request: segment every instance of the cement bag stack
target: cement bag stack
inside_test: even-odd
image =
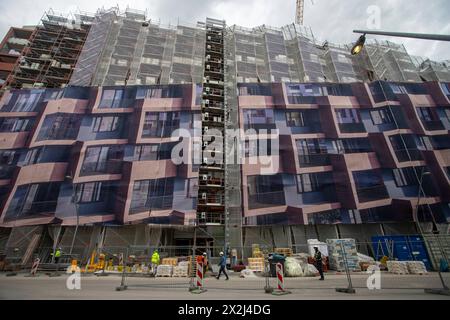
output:
[[[403,261],[387,261],[387,266],[388,270],[390,273],[399,274],[407,274],[409,273],[407,263]]]
[[[358,257],[355,240],[353,239],[328,239],[327,241],[329,257],[330,268],[337,271],[341,272],[345,272],[345,263],[346,261],[349,271],[360,271],[359,259]],[[343,256],[345,252],[345,257]]]
[[[408,261],[407,263],[406,261],[407,268],[410,274],[426,274],[427,272],[425,265],[422,261]]]
[[[179,262],[177,266],[173,267],[173,277],[188,277],[189,266],[189,262],[187,261],[181,261],[183,262]]]
[[[302,268],[300,264],[295,258],[287,257],[284,264],[286,277],[301,277],[303,276],[303,272]]]

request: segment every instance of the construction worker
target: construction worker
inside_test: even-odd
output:
[[[205,251],[203,254],[203,262],[202,260],[203,266],[203,273],[204,277],[206,276],[206,272],[208,268],[208,259],[207,254]]]
[[[160,256],[157,249],[155,249],[152,255],[151,260],[153,274],[156,275],[158,264],[159,266],[160,260]]]
[[[314,258],[316,263],[316,267],[319,272],[321,278],[318,280],[324,280],[323,265],[322,259],[322,255],[318,248],[319,247],[314,247],[315,253]]]
[[[226,280],[229,280],[229,278],[226,271],[226,257],[223,252],[220,252],[220,260],[218,266],[219,264],[220,269],[217,277],[215,278],[219,281],[222,271],[226,277]]]
[[[55,263],[58,264],[62,253],[61,247],[60,247],[56,250],[55,255]]]

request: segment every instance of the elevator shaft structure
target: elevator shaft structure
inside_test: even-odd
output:
[[[225,100],[224,79],[225,75],[224,64],[224,40],[225,22],[218,20],[208,18],[206,21],[206,43],[203,85],[202,108],[202,164],[199,170],[199,191],[197,211],[197,221],[198,226],[223,226],[225,222],[225,201],[224,197],[225,185],[224,136]]]

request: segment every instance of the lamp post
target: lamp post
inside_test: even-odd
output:
[[[399,32],[376,31],[366,30],[353,30],[354,33],[358,33],[362,34],[355,44],[351,50],[351,55],[358,55],[362,50],[364,46],[366,39],[366,35],[370,34],[373,35],[380,35],[394,37],[410,38],[417,39],[427,40],[442,41],[450,41],[450,35],[428,34],[409,33]]]
[[[73,183],[73,178],[71,174],[70,176],[66,176],[67,179],[71,181],[72,181],[72,203],[76,204],[75,205],[76,219],[76,226],[72,240],[69,255],[72,255],[72,253],[75,241],[76,236],[78,231],[79,225],[79,217],[78,202],[76,198],[76,187]]]
[[[426,241],[424,235],[423,230],[420,224],[419,217],[420,200],[422,193],[426,198],[426,195],[423,189],[423,181],[425,176],[430,176],[431,174],[430,172],[425,170],[425,168],[422,168],[420,177],[419,182],[419,188],[416,207],[415,212],[416,212],[415,216],[415,220],[419,231],[423,241]],[[441,271],[439,266],[438,269],[438,274],[442,285],[442,289],[425,289],[426,293],[446,295],[450,295],[450,290],[447,286],[442,276]],[[436,223],[433,212],[429,206],[428,206],[430,213],[432,219],[433,227],[436,226]],[[438,244],[440,249],[442,253],[442,249],[439,239]]]

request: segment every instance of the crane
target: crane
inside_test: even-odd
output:
[[[301,25],[303,25],[304,21],[304,0],[295,0],[297,1],[296,8],[296,14],[295,23]],[[311,1],[312,5],[314,5],[314,1],[312,0]]]

